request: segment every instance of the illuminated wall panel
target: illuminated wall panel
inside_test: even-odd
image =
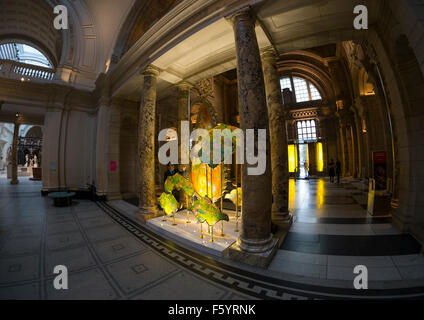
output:
[[[292,145],[288,145],[288,153],[289,173],[294,173],[296,172],[297,164],[297,146],[293,144]]]
[[[319,172],[323,172],[324,168],[323,157],[323,147],[322,142],[319,142],[318,141],[316,150],[317,154],[317,171]]]

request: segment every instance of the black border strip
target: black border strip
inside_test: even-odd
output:
[[[361,224],[391,224],[392,222],[392,218],[390,217],[380,217],[358,218],[317,218],[315,222],[302,221],[302,217],[297,216],[296,221],[300,223],[321,224],[356,224],[354,225]]]

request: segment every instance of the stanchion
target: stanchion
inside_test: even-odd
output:
[[[212,233],[210,242],[212,243],[215,242],[213,231],[214,229],[213,224],[211,227]]]
[[[204,239],[203,230],[202,225],[204,224],[200,223],[200,238],[203,239]]]
[[[236,227],[234,231],[235,232],[239,232],[238,225],[238,214],[239,210],[238,205],[238,164],[236,164]]]
[[[209,190],[208,175],[208,166],[206,163],[206,197],[209,198]]]
[[[188,201],[189,203],[188,198],[188,197],[187,195],[185,199],[186,205],[187,220],[186,223],[189,224],[191,223],[191,221],[189,217],[189,212],[188,208],[189,206]]]
[[[189,218],[189,211],[187,210],[186,214],[187,212],[187,219],[186,223],[188,224],[192,223],[191,222]]]
[[[224,164],[222,162],[221,167],[221,213],[223,213],[223,195],[224,189],[223,184],[224,186],[224,181],[223,172],[224,172],[223,168]],[[219,236],[223,237],[225,236],[224,231],[224,221],[222,221],[221,235]]]

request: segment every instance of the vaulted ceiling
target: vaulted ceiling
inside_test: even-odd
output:
[[[22,0],[0,0],[0,43],[5,42],[13,42],[13,40],[19,40],[19,42],[26,42],[36,47],[46,55],[56,66],[60,60],[62,49],[62,35],[60,31],[54,29],[53,22],[54,16],[53,11],[49,4],[44,1]]]
[[[140,3],[133,6],[140,9],[137,10],[137,15],[131,27],[125,42],[124,51],[125,52],[134,45],[137,40],[158,20],[161,18],[170,10],[176,5],[183,0],[139,0],[136,2]]]
[[[133,5],[136,0],[36,0],[0,0],[0,43],[15,41],[26,43],[35,47],[48,56],[56,67],[60,69],[60,78],[65,82],[80,88],[91,90],[95,88],[95,82],[99,74],[107,70],[113,50],[121,28]],[[70,28],[67,30],[55,30],[53,23],[55,16],[53,9],[58,4],[65,5],[68,10]]]
[[[133,47],[140,46],[140,42],[148,30],[158,22],[164,20],[168,12],[175,10],[183,12],[204,4],[206,9],[184,22],[187,30],[177,41],[169,40],[160,50],[161,56],[146,56],[145,59],[155,59],[155,63],[163,70],[162,76],[163,86],[170,85],[182,80],[196,81],[202,78],[227,71],[235,67],[235,48],[232,27],[224,18],[208,21],[209,17],[227,9],[248,4],[252,5],[259,22],[256,29],[259,43],[261,47],[272,45],[278,50],[280,54],[353,39],[359,35],[352,27],[354,6],[366,2],[370,13],[370,25],[376,20],[373,12],[379,12],[378,7],[384,1],[378,0],[270,0],[265,1],[221,0],[211,1],[163,0],[0,0],[0,42],[8,40],[26,40],[49,56],[59,70],[59,78],[64,82],[81,89],[93,90],[97,79],[100,73],[106,73],[121,61]],[[53,7],[58,4],[64,4],[69,9],[70,30],[57,31],[53,27]],[[128,84],[134,88],[139,85],[137,77],[131,76],[123,82],[136,81]],[[197,18],[205,21],[194,28],[191,27]],[[131,94],[132,89],[125,88],[125,94]],[[134,74],[141,71],[133,69]]]
[[[263,48],[272,45],[280,55],[301,50],[310,52],[310,56],[319,56],[323,64],[325,58],[334,56],[335,44],[344,41],[361,39],[364,33],[353,28],[353,21],[355,17],[353,10],[354,6],[365,3],[359,0],[324,0],[320,1],[302,0],[291,1],[285,0],[266,0],[258,3],[252,7],[257,19],[256,31],[259,47]],[[163,54],[151,62],[162,70],[159,83],[160,94],[172,85],[184,80],[194,83],[202,79],[236,68],[234,33],[231,24],[223,17],[200,29],[178,42],[167,50],[162,49]],[[136,75],[127,85],[121,88],[120,95],[139,100],[139,90],[142,79]],[[381,4],[381,0],[367,0],[366,2],[369,12],[369,26],[373,25],[377,18],[376,13],[381,11],[379,7]]]

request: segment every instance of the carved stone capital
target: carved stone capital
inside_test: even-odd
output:
[[[240,21],[244,21],[253,23],[254,24],[256,20],[255,16],[252,13],[251,7],[247,6],[240,9],[236,12],[226,17],[226,18],[234,27],[234,24]]]
[[[277,52],[273,46],[269,46],[260,50],[261,57],[263,61],[277,62],[278,54]]]
[[[181,81],[183,82],[178,83],[175,85],[179,90],[183,91],[187,91],[195,86],[192,85],[192,84],[186,81]]]
[[[141,72],[141,75],[144,76],[148,76],[158,78],[161,71],[161,70],[153,65],[150,65],[146,67],[146,69]]]

